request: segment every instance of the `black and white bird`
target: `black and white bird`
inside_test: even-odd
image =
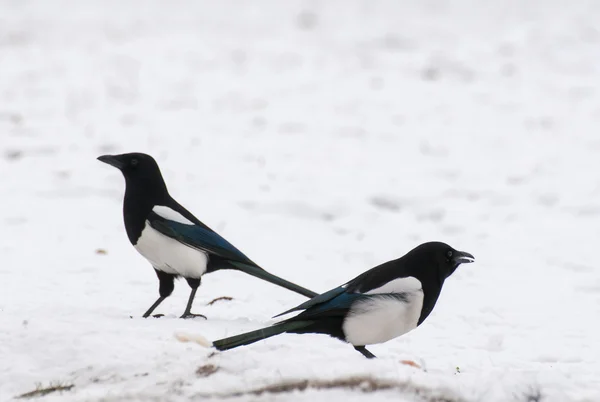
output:
[[[219,350],[226,350],[253,343],[283,333],[316,333],[325,334],[349,343],[368,359],[376,357],[364,346],[385,342],[407,333],[423,323],[432,311],[440,294],[444,282],[456,269],[460,264],[474,262],[474,257],[469,253],[458,251],[446,244],[439,242],[429,242],[420,245],[402,257],[385,263],[373,268],[350,281],[336,288],[315,297],[308,301],[277,316],[303,310],[300,314],[266,328],[215,341],[211,343],[200,337],[193,340],[205,346],[211,346]]]
[[[124,224],[129,239],[135,249],[151,263],[159,279],[159,297],[142,317],[148,317],[163,300],[172,294],[174,287],[174,278],[184,277],[192,289],[182,318],[202,316],[191,312],[192,304],[197,290],[200,284],[202,275],[222,269],[231,269],[241,271],[308,297],[313,297],[318,294],[274,275],[260,267],[227,241],[199,220],[170,196],[157,163],[150,155],[139,153],[130,153],[117,155],[103,155],[96,159],[118,168],[125,178],[126,186],[123,205]]]

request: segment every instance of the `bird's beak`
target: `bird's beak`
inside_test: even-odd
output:
[[[123,163],[116,157],[112,155],[102,155],[96,159],[100,161],[108,164],[117,168],[117,169],[121,169],[123,167]]]
[[[456,264],[471,263],[475,261],[475,258],[470,253],[458,251],[455,254],[453,259]]]

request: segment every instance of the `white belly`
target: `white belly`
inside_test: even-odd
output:
[[[347,341],[353,345],[359,346],[382,343],[402,335],[416,328],[421,313],[423,301],[423,293],[421,289],[408,294],[408,301],[406,302],[390,296],[383,295],[379,297],[359,302],[352,306],[350,311],[343,324],[342,328]]]
[[[206,271],[208,260],[208,255],[204,252],[187,246],[162,234],[154,229],[146,221],[146,225],[135,247],[137,251],[149,261],[155,269],[171,274],[178,275],[190,278],[200,278]]]

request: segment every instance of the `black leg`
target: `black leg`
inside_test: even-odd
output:
[[[374,355],[363,346],[354,346],[355,349],[367,358],[371,359],[372,358],[376,358],[376,356]]]
[[[191,308],[198,288],[200,284],[200,279],[186,278],[186,280],[192,289],[188,301],[185,311],[180,318],[188,318],[201,317],[206,319],[206,316],[199,314],[195,314],[191,313]]]
[[[159,305],[166,299],[166,297],[160,296],[150,308],[144,313],[143,318],[146,318],[150,316],[151,314],[156,308]]]
[[[160,296],[148,310],[144,313],[143,317],[145,318],[149,317],[152,313],[165,299],[171,295],[174,289],[174,282],[175,276],[155,269],[155,271],[159,280],[159,292]],[[160,314],[156,317],[161,316]]]

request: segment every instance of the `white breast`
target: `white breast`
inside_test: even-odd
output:
[[[208,257],[206,253],[187,246],[162,234],[154,229],[147,222],[143,230],[140,237],[134,246],[138,252],[148,260],[156,269],[167,273],[179,275],[190,278],[199,278],[206,272],[206,268],[208,261]]]
[[[358,302],[353,305],[344,321],[342,328],[348,342],[356,346],[370,345],[388,341],[404,334],[416,328],[420,317],[423,304],[423,293],[420,281],[413,277],[399,278],[386,284],[381,287],[365,293],[378,296]],[[394,296],[393,293],[405,295],[406,301]]]

